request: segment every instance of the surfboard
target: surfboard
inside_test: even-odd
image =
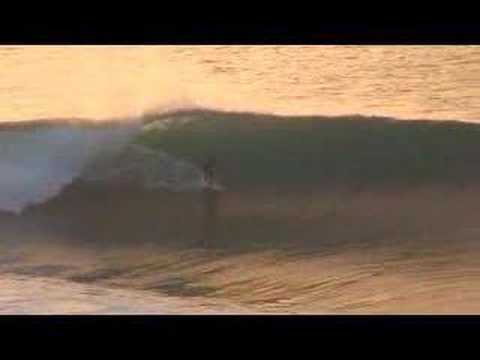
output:
[[[216,183],[210,183],[212,184],[208,184],[207,183],[206,188],[216,191],[224,191],[225,188],[221,185]]]
[[[213,181],[208,181],[204,178],[202,178],[202,187],[206,189],[214,190],[215,191],[224,191],[224,186],[223,186],[217,182]]]

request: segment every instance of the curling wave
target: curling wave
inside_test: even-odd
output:
[[[473,123],[428,121],[412,121],[356,116],[331,117],[313,116],[280,116],[265,114],[227,112],[201,109],[191,109],[161,113],[151,113],[130,122],[95,125],[80,123],[53,122],[46,124],[24,124],[20,126],[1,126],[0,131],[0,210],[19,213],[30,205],[44,202],[60,193],[65,186],[76,180],[92,183],[127,184],[148,189],[160,189],[174,191],[195,191],[204,187],[199,166],[207,157],[214,156],[218,159],[221,181],[230,189],[291,186],[326,187],[333,185],[375,186],[379,184],[398,183],[467,182],[480,180],[480,126]]]
[[[56,195],[67,185],[80,175],[85,167],[101,153],[105,154],[117,151],[128,142],[135,132],[135,128],[130,126],[87,127],[71,124],[58,123],[54,124],[42,124],[24,125],[16,127],[8,126],[0,129],[0,210],[19,213],[26,207],[33,204],[40,203]]]

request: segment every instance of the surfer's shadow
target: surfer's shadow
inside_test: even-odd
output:
[[[202,203],[203,201],[203,214],[201,236],[198,244],[205,249],[211,249],[218,245],[218,234],[220,223],[220,191],[208,188],[203,190]]]

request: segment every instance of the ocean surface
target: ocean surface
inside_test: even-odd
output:
[[[478,313],[480,309],[480,123],[480,46],[122,46],[108,47],[80,46],[0,46],[0,313],[187,313]],[[202,169],[207,161],[214,163],[215,187],[207,185]]]

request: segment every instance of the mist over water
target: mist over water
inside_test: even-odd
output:
[[[394,313],[479,312],[480,304],[479,225],[480,199],[480,126],[474,123],[479,119],[480,47],[417,46],[311,47],[286,46],[252,47],[1,47],[0,130],[0,313]],[[208,184],[204,168],[213,163],[216,185]]]
[[[72,182],[82,171],[87,164],[100,155],[113,151],[117,151],[135,134],[135,128],[130,125],[99,128],[83,128],[78,126],[60,124],[55,126],[14,129],[0,129],[0,188],[0,210],[20,212],[27,206],[44,201],[58,194],[64,186]]]

